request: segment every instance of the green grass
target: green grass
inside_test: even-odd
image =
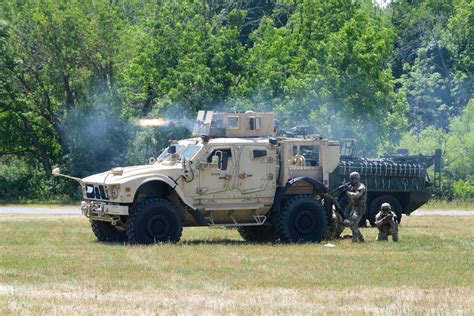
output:
[[[386,313],[394,314],[474,312],[474,235],[473,231],[474,217],[405,217],[400,228],[400,243],[378,243],[374,241],[376,229],[363,229],[367,242],[363,244],[352,244],[349,239],[331,242],[336,247],[326,247],[325,243],[296,245],[278,244],[252,244],[244,242],[234,229],[185,228],[181,243],[149,246],[138,246],[100,243],[96,241],[85,218],[78,216],[1,215],[0,223],[0,314],[35,313],[137,314],[164,313],[180,314],[223,313],[241,314]]]
[[[421,209],[431,210],[474,210],[474,201],[464,200],[457,200],[449,201],[443,200],[431,199],[430,201],[421,207]]]

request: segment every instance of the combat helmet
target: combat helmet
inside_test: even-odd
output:
[[[349,178],[350,176],[350,180],[352,184],[359,183],[360,181],[360,174],[357,172],[351,172]]]
[[[390,204],[385,202],[385,204],[384,202],[381,206],[381,210],[384,211],[391,211],[391,206]]]

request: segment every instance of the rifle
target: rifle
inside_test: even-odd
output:
[[[341,192],[345,192],[349,190],[350,188],[351,183],[349,182],[343,182],[342,184],[338,186],[337,190]]]
[[[391,212],[387,212],[389,213],[382,213],[382,217],[379,222],[383,225],[386,224],[392,224],[390,223],[396,224],[395,218]]]

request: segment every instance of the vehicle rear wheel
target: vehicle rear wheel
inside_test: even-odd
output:
[[[91,223],[92,230],[97,239],[102,242],[123,242],[127,241],[127,234],[125,230],[119,230],[113,225],[109,222],[93,220]]]
[[[238,231],[242,238],[247,241],[252,242],[271,242],[275,240],[276,236],[274,226],[266,223],[262,225],[256,226],[244,226],[238,227]]]
[[[309,196],[302,195],[291,198],[281,210],[280,218],[278,224],[279,235],[282,241],[287,242],[320,242],[325,236],[327,228],[327,219],[326,214],[321,204]]]
[[[128,240],[132,243],[147,244],[151,244],[159,242],[178,242],[182,233],[182,225],[180,217],[174,205],[168,200],[157,198],[149,198],[139,203],[132,213],[127,224],[127,230]]]
[[[392,210],[397,216],[397,222],[400,223],[402,216],[402,208],[400,203],[395,197],[388,195],[383,195],[376,198],[370,203],[369,210],[367,216],[368,219],[370,223],[374,228],[375,224],[375,218],[376,214],[380,211],[380,208],[383,203],[389,203],[391,206]]]

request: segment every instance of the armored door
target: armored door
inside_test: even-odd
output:
[[[251,146],[244,146],[237,149],[239,167],[238,178],[238,189],[241,194],[249,197],[264,198],[273,197],[276,189],[276,181],[278,176],[277,171],[276,150],[270,146],[260,145],[253,145]]]
[[[231,197],[233,188],[232,183],[234,179],[235,167],[236,165],[232,147],[223,147],[221,148],[215,148],[208,154],[204,157],[203,166],[200,170],[199,175],[199,186],[197,190],[198,195],[205,197],[211,197],[217,199],[225,199]]]

